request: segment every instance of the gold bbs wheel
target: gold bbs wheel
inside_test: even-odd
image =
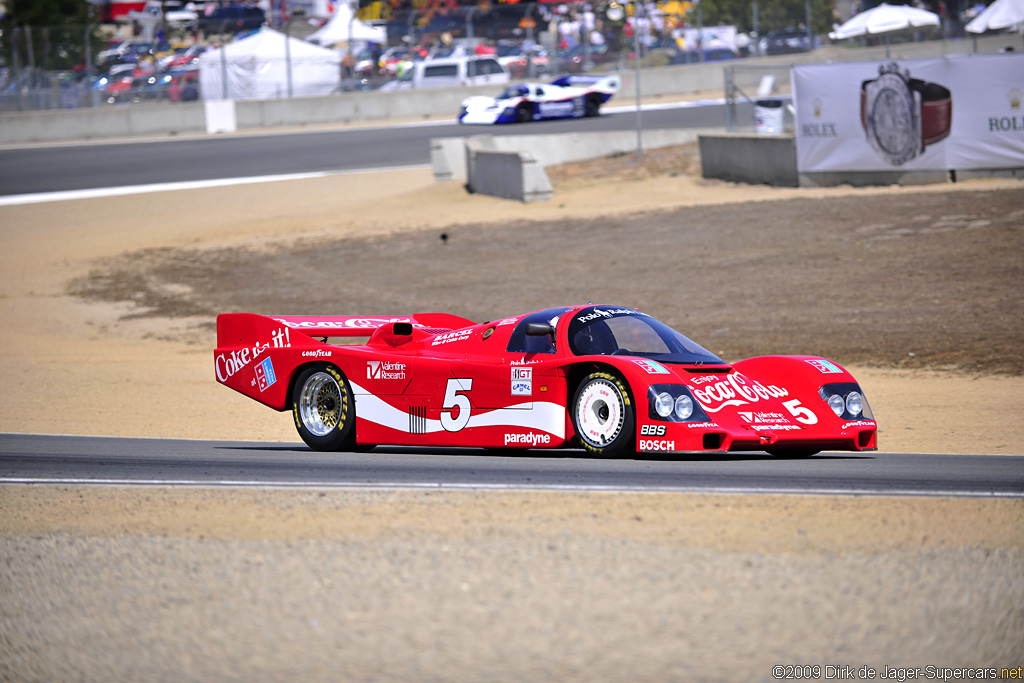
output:
[[[299,412],[302,423],[314,436],[326,436],[338,425],[342,407],[341,391],[337,381],[331,376],[323,372],[318,372],[305,381],[302,387],[299,403]]]
[[[303,441],[313,449],[322,451],[351,450],[355,447],[355,408],[348,382],[339,370],[332,365],[314,364],[303,369],[296,379],[292,395],[292,407],[297,430]]]

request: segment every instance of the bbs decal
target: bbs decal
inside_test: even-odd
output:
[[[664,436],[666,432],[666,425],[642,425],[640,433],[641,436]]]

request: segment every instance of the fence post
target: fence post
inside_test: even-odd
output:
[[[736,128],[736,110],[734,68],[733,66],[726,66],[724,69],[724,91],[726,103],[725,111],[726,115],[726,132],[734,132]]]

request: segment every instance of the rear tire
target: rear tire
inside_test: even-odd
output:
[[[587,376],[576,391],[572,406],[572,418],[576,433],[584,449],[601,457],[620,457],[628,453],[635,453],[635,424],[633,404],[629,390],[624,380],[613,372],[597,371]]]
[[[586,101],[585,106],[585,117],[595,117],[600,115],[600,110],[601,102],[599,98],[591,95]]]
[[[515,121],[518,123],[523,123],[531,121],[533,117],[532,109],[530,105],[523,103],[518,106],[515,111]]]
[[[349,451],[355,449],[355,406],[350,386],[344,376],[335,366],[327,364],[314,364],[305,368],[297,377],[292,394],[292,411],[298,433],[304,442],[311,448],[318,451]]]

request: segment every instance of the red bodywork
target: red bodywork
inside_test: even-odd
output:
[[[216,380],[278,411],[292,409],[293,380],[309,364],[335,366],[350,384],[355,401],[356,443],[364,445],[399,445],[534,448],[559,448],[573,445],[576,434],[572,413],[575,392],[584,377],[595,371],[614,371],[626,381],[634,408],[637,452],[710,453],[753,450],[875,450],[877,426],[866,403],[858,420],[836,416],[820,392],[823,386],[856,384],[852,375],[836,364],[814,356],[764,356],[729,364],[664,364],[629,355],[573,355],[567,337],[569,324],[556,324],[554,349],[509,351],[510,338],[528,315],[479,324],[451,315],[300,317],[233,313],[217,317]],[[689,392],[699,408],[688,421],[659,419],[651,406],[654,386]],[[370,337],[363,345],[332,344],[327,337]],[[589,305],[565,309],[562,320],[582,315]]]

